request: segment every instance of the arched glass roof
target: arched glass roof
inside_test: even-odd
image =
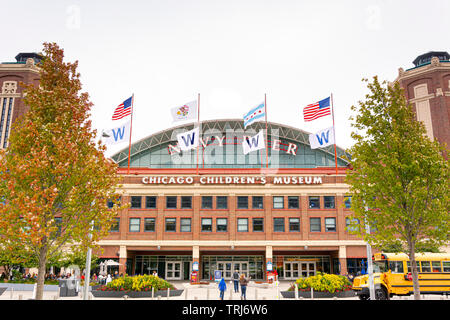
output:
[[[198,154],[199,168],[259,168],[266,163],[266,148],[244,155],[242,146],[243,136],[253,136],[263,129],[265,138],[266,122],[256,122],[244,130],[242,119],[223,119],[219,120],[200,121],[201,142]],[[268,138],[267,158],[270,168],[304,168],[335,167],[334,150],[334,145],[319,149],[310,149],[309,133],[296,128],[271,122],[267,122]],[[130,167],[135,168],[197,168],[197,149],[182,152],[177,144],[177,134],[192,130],[198,123],[190,123],[167,129],[151,135],[132,144]],[[121,167],[128,167],[128,146],[111,157]],[[344,159],[344,155],[350,160],[350,155],[337,146],[338,164],[339,168],[348,166],[348,160]]]

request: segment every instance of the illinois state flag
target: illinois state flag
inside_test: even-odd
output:
[[[187,132],[183,133],[177,135],[178,145],[181,149],[181,150],[186,151],[188,150],[197,148],[199,144],[199,127],[194,128],[194,129]]]
[[[335,142],[333,127],[330,127],[309,135],[309,139],[311,147],[311,149],[321,148],[334,144]]]
[[[331,114],[330,103],[330,97],[326,97],[328,98],[319,101],[315,103],[309,105],[305,107],[303,111],[304,115],[304,120],[305,122],[314,120],[324,116],[329,115]]]
[[[113,114],[112,119],[113,120],[118,120],[123,118],[131,114],[132,110],[132,102],[133,97],[131,97],[127,99],[118,106],[116,108]]]
[[[123,124],[111,129],[107,130],[102,133],[102,137],[105,138],[105,144],[117,144],[128,141],[130,136],[130,125],[131,121],[127,121],[129,122],[123,123]]]
[[[197,119],[197,100],[190,102],[183,105],[171,109],[171,113],[173,118],[173,122],[181,121],[186,120],[193,119]]]
[[[260,132],[254,136],[252,137],[244,137],[242,144],[243,149],[243,153],[246,154],[250,152],[265,148],[265,143],[262,130],[260,130]]]

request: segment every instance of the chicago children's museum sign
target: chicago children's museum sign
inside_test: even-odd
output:
[[[322,184],[322,176],[248,176],[173,176],[144,176],[141,181],[144,184],[191,184],[198,183],[203,185],[212,184],[263,184],[270,183],[279,185],[306,184]]]

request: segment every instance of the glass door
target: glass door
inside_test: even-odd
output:
[[[177,261],[169,261],[171,262],[166,262],[166,279],[169,280],[181,280],[182,278],[182,263]]]
[[[314,276],[316,273],[316,263],[314,262],[302,262],[301,265],[301,276],[304,277]]]
[[[247,277],[249,276],[248,263],[249,262],[234,262],[233,265],[232,273],[234,273],[234,271],[236,271],[240,274],[245,274],[246,278]]]
[[[217,262],[217,270],[220,270],[223,277],[227,280],[231,279],[232,273],[233,272],[232,267],[232,262]]]

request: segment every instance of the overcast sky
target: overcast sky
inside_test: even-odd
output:
[[[450,0],[415,1],[387,0],[371,1],[231,0],[65,1],[20,1],[0,0],[2,40],[0,62],[11,62],[19,52],[40,52],[43,42],[57,42],[65,51],[66,61],[78,60],[84,91],[88,92],[94,105],[92,112],[93,127],[99,131],[113,127],[111,116],[116,106],[134,93],[135,98],[132,142],[173,126],[169,109],[196,99],[200,92],[200,120],[239,118],[267,97],[268,120],[292,126],[312,133],[332,125],[331,116],[305,124],[302,113],[303,107],[333,94],[336,126],[337,144],[345,149],[351,146],[350,107],[365,97],[366,91],[362,78],[376,76],[391,81],[397,77],[399,67],[408,68],[413,67],[412,61],[419,55],[429,51],[449,51]],[[108,148],[107,156],[127,146],[123,144]]]

